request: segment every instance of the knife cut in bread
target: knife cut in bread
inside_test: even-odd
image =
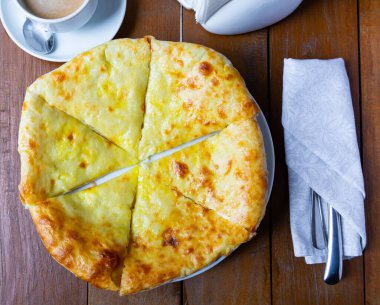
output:
[[[123,39],[108,42],[82,54],[55,70],[39,78],[28,88],[23,106],[19,132],[19,151],[21,163],[20,199],[30,211],[35,226],[47,250],[56,261],[80,278],[100,288],[119,291],[123,295],[139,292],[194,273],[231,252],[254,235],[265,211],[267,198],[267,172],[263,140],[255,116],[259,111],[242,78],[230,61],[216,51],[200,45],[187,43],[159,41],[150,36],[142,39]],[[94,180],[121,168],[126,174],[103,183],[107,179]],[[190,146],[188,142],[206,135],[210,137]],[[91,182],[96,186],[80,191],[76,188]],[[154,158],[147,158],[162,151],[166,153]],[[166,152],[170,148],[177,148],[177,152]]]
[[[96,133],[88,127],[65,113],[51,106],[39,97],[28,91],[24,100],[19,132],[19,144],[18,148],[21,161],[21,181],[19,186],[21,201],[28,204],[35,204],[41,201],[61,194],[119,168],[131,165],[136,161],[125,151]]]
[[[133,156],[137,157],[138,142],[141,136],[141,128],[143,120],[145,95],[149,76],[150,48],[147,38],[141,39],[126,39],[114,40],[81,54],[59,68],[41,77],[31,85],[30,90],[44,99],[50,104],[65,112],[90,126],[105,137],[123,148]]]
[[[150,75],[146,99],[146,111],[144,119],[144,126],[139,150],[140,160],[158,152],[166,150],[225,127],[230,123],[240,120],[253,117],[258,110],[241,76],[226,57],[209,48],[197,44],[161,41],[151,38],[151,47],[152,51],[150,69]]]
[[[255,119],[247,119],[230,125],[218,134],[203,141],[150,164],[150,171],[160,183],[164,184],[178,191],[202,206],[215,211],[219,215],[232,222],[243,226],[250,231],[255,231],[265,212],[267,193],[267,174],[265,154],[261,132]]]
[[[176,278],[190,274],[214,261],[219,257],[227,255],[240,244],[248,240],[250,236],[247,230],[220,217],[213,211],[196,204],[183,196],[160,183],[141,166],[139,174],[137,197],[133,213],[131,240],[128,252],[125,258],[120,290],[121,295],[128,294],[151,288]]]
[[[75,193],[45,200],[39,206],[30,206],[29,208],[33,221],[42,240],[47,250],[55,260],[69,270],[75,275],[97,287],[106,289],[115,290],[119,288],[124,257],[128,247],[132,204],[135,196],[137,179],[137,168],[116,179],[101,185]]]

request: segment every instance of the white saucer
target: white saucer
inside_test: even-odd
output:
[[[43,55],[36,52],[28,46],[23,36],[22,29],[25,17],[21,11],[16,6],[14,0],[0,0],[0,19],[6,31],[12,40],[22,49],[26,52],[38,58],[49,61],[58,62],[65,62],[71,59],[77,55],[85,51],[110,40],[115,36],[121,25],[125,15],[127,0],[99,0],[97,8],[93,16],[88,23],[79,30],[67,33],[60,33],[56,34],[56,48],[52,53]]]

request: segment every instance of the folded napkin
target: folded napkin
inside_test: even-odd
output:
[[[198,23],[204,23],[218,10],[224,5],[231,0],[178,0],[185,8],[189,9],[193,9],[195,12],[195,18]]]
[[[286,159],[289,177],[290,207],[291,228],[295,257],[305,257],[306,263],[318,263],[326,261],[327,249],[320,250],[321,246],[313,247],[311,232],[311,211],[310,188],[315,191],[341,215],[342,225],[344,258],[349,258],[361,255],[366,243],[366,238],[364,208],[364,185],[357,140],[349,83],[343,59],[321,60],[305,60],[285,59],[284,63],[283,86],[283,104],[282,123],[284,128]],[[324,211],[329,210],[324,206]]]

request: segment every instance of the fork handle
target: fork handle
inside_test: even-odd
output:
[[[340,216],[336,210],[330,205],[329,210],[329,222],[328,245],[328,253],[326,266],[324,276],[324,280],[326,284],[333,285],[338,283],[342,276],[343,259],[342,238],[342,230],[341,225]]]

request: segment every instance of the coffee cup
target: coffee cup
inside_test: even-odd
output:
[[[21,11],[25,14],[27,18],[34,22],[41,24],[48,28],[52,32],[59,33],[66,32],[70,32],[76,30],[80,28],[88,22],[93,15],[96,9],[99,0],[78,0],[78,7],[72,11],[68,11],[66,15],[57,17],[57,13],[49,15],[49,11],[44,12],[44,14],[40,13],[47,7],[35,0],[35,3],[33,3],[33,0],[14,0]],[[65,13],[65,10],[60,10],[60,7],[56,7],[57,11],[61,13]],[[32,5],[30,3],[34,4],[35,4],[34,10]],[[51,6],[53,2],[50,2],[49,5]],[[56,5],[59,5],[58,0]],[[42,5],[39,8],[38,5]],[[38,9],[42,9],[39,12]]]

